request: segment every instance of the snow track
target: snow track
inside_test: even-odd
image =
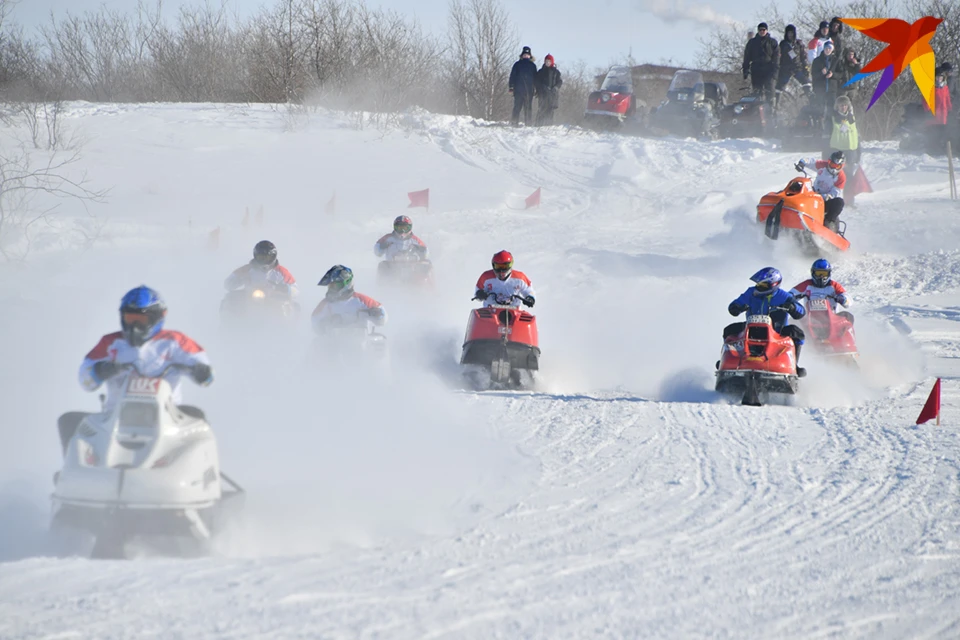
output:
[[[959,291],[956,212],[941,200],[942,163],[874,148],[864,157],[877,190],[847,213],[854,250],[835,260],[837,274],[854,296],[863,373],[833,369],[804,350],[808,374],[797,397],[783,405],[747,409],[715,397],[712,376],[727,304],[765,263],[776,264],[790,281],[803,279],[811,261],[788,246],[766,243],[752,221],[757,196],[786,182],[794,158],[761,141],[648,140],[564,129],[521,130],[420,113],[406,114],[398,131],[354,131],[330,114],[316,114],[296,128],[278,111],[256,107],[73,105],[70,122],[90,138],[86,164],[92,179],[117,186],[107,207],[109,241],[84,254],[58,246],[20,271],[5,267],[0,280],[0,344],[7,363],[23,363],[2,393],[8,412],[0,458],[0,638],[445,638],[953,638],[960,634],[960,454],[955,427]],[[58,458],[54,422],[60,412],[92,405],[72,379],[80,357],[99,335],[114,328],[118,295],[143,280],[162,290],[171,308],[168,325],[185,330],[210,350],[218,375],[216,385],[187,395],[206,409],[220,438],[224,466],[250,493],[249,521],[210,558],[96,562],[57,555],[44,536],[45,495]],[[276,240],[282,261],[301,280],[306,311],[323,295],[312,284],[334,262],[353,266],[360,290],[380,298],[389,309],[393,378],[385,381],[304,360],[305,326],[284,340],[239,340],[218,331],[220,281],[262,236]],[[494,250],[509,248],[537,288],[544,379],[537,391],[476,393],[451,390],[472,285]],[[402,209],[405,190],[432,188],[431,212],[414,211],[415,229],[432,247],[439,286],[426,298],[377,289],[370,246]],[[944,427],[912,426],[929,386],[928,372],[944,376]],[[503,205],[543,187],[543,208],[516,212]],[[242,227],[242,211],[265,205],[265,227]],[[206,233],[221,226],[221,250],[205,253]],[[339,210],[333,217],[317,213],[335,188]],[[900,212],[917,200],[923,204],[908,223]]]

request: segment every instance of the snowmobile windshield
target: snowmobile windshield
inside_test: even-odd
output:
[[[633,93],[632,80],[632,74],[629,67],[612,67],[608,72],[601,86],[600,90],[615,93]]]
[[[694,90],[698,85],[702,87],[703,83],[703,78],[701,72],[682,70],[675,73],[670,85],[668,91],[672,92],[684,90]]]
[[[159,413],[157,405],[152,403],[136,402],[127,402],[122,405],[120,413],[120,427],[145,428],[157,428],[159,421]]]

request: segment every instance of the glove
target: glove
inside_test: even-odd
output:
[[[805,160],[801,159],[795,164],[795,168],[797,168],[802,171],[806,166]]]
[[[366,311],[369,316],[375,318],[384,317],[384,311],[382,307],[373,307],[366,310]]]
[[[847,306],[848,300],[847,296],[844,294],[840,294],[832,297],[840,304],[845,307]]]
[[[95,377],[102,381],[109,379],[120,373],[122,369],[122,365],[109,360],[97,361],[93,366],[93,372]]]
[[[210,365],[203,363],[199,363],[192,366],[190,370],[191,376],[196,383],[203,386],[207,386],[211,383],[213,378],[212,369]]]
[[[744,305],[738,304],[734,302],[730,304],[728,308],[728,312],[733,316],[737,316],[739,315],[748,309],[748,307]]]
[[[477,290],[475,295],[474,298],[478,300],[486,300],[489,296],[490,294],[484,290]]]
[[[532,296],[527,296],[522,299],[523,303],[527,306],[531,308],[534,306],[535,302],[535,298]]]

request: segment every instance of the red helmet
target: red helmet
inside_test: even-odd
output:
[[[400,236],[405,237],[409,236],[412,232],[413,224],[410,217],[402,215],[395,218],[393,225],[395,233]]]
[[[497,276],[501,280],[506,280],[511,274],[514,260],[512,254],[505,250],[502,250],[495,254],[492,259],[492,266]]]

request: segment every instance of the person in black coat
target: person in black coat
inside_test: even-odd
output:
[[[794,76],[808,95],[812,90],[810,75],[807,60],[806,46],[797,37],[796,27],[790,23],[784,30],[784,38],[780,43],[780,59],[779,74],[776,86],[777,94],[779,94]]]
[[[839,56],[844,51],[843,40],[843,28],[844,26],[839,17],[833,17],[829,24],[829,36],[834,45],[835,54]]]
[[[824,45],[822,53],[814,60],[811,66],[812,81],[815,99],[810,102],[823,106],[825,118],[827,118],[837,96],[838,86],[838,60],[834,53],[834,47],[832,42],[828,41]]]
[[[513,66],[509,79],[509,90],[514,96],[514,106],[511,119],[511,124],[518,125],[521,110],[523,111],[525,125],[532,125],[532,103],[535,92],[535,83],[537,72],[536,66],[532,59],[530,47],[524,45],[520,58]]]
[[[742,69],[744,79],[751,78],[753,88],[756,94],[772,103],[775,95],[774,86],[777,78],[780,61],[780,50],[777,41],[769,35],[766,23],[759,23],[757,29],[757,35],[746,44]]]
[[[559,107],[559,90],[562,84],[561,72],[555,65],[554,57],[549,54],[544,58],[544,64],[537,73],[536,80],[536,92],[538,99],[537,126],[553,124],[554,111]]]

